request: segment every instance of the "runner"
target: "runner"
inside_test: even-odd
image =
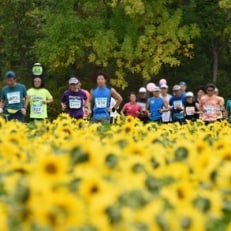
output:
[[[197,115],[199,114],[196,104],[196,101],[194,100],[194,96],[193,92],[187,92],[185,96],[186,96],[186,101],[185,99],[184,105],[185,109],[184,107],[185,119],[188,120],[195,122],[198,117]]]
[[[48,117],[47,112],[47,105],[53,102],[53,98],[49,91],[45,88],[44,83],[44,81],[43,77],[34,77],[32,81],[32,88],[30,88],[27,92],[29,100],[30,108],[30,118],[32,121],[35,120],[40,120],[45,119]]]
[[[226,116],[230,124],[231,122],[231,99],[229,98],[226,103]]]
[[[74,77],[71,77],[69,80],[69,89],[65,91],[61,99],[61,103],[62,111],[67,111],[68,114],[73,118],[79,119],[83,118],[84,113],[83,109],[85,106],[90,114],[91,112],[88,99],[87,98],[86,93],[80,89],[80,83],[78,79]]]
[[[97,82],[97,86],[96,88],[91,90],[90,101],[93,107],[92,120],[92,122],[100,122],[105,124],[109,124],[110,122],[110,111],[113,109],[110,109],[110,105],[111,97],[112,97],[116,100],[116,104],[114,107],[115,109],[118,108],[122,101],[122,98],[118,92],[113,88],[109,88],[106,84],[106,77],[103,73],[99,73],[96,78]]]
[[[117,109],[119,108],[115,108],[116,104],[116,100],[112,97],[111,96],[110,107],[110,123],[112,124],[116,123],[116,121],[118,114]]]
[[[207,84],[206,89],[207,94],[202,97],[199,103],[199,107],[202,114],[202,119],[205,123],[206,124],[213,122],[215,122],[218,118],[218,116],[220,112],[224,112],[224,106],[222,101],[217,95],[216,97],[215,90],[216,86],[214,84],[210,83],[211,84]],[[219,111],[218,109],[219,107]]]
[[[162,115],[162,122],[164,123],[168,123],[172,121],[171,112],[169,103],[170,99],[173,96],[169,94],[168,93],[168,86],[166,84],[162,84],[160,87],[161,92],[161,96],[166,104],[165,109],[168,109],[168,111],[163,112]]]
[[[145,87],[141,87],[139,90],[139,96],[137,101],[138,105],[139,103],[142,109],[141,112],[138,116],[138,117],[143,123],[147,123],[149,120],[149,119],[148,115],[146,111],[147,97],[147,91]]]
[[[218,104],[217,109],[218,114],[217,118],[218,120],[222,120],[223,118],[223,112],[222,112],[220,107]],[[214,93],[215,91],[215,95],[219,97],[221,100],[224,107],[225,102],[224,98],[220,96],[219,95],[219,90],[216,86]]]
[[[147,102],[147,106],[146,109],[150,119],[150,121],[155,122],[161,122],[162,120],[162,112],[166,111],[164,110],[168,110],[170,109],[164,109],[164,105],[167,108],[167,106],[163,99],[160,95],[160,88],[156,86],[153,90],[153,96],[149,98]]]
[[[179,83],[180,88],[181,87],[182,94],[185,98],[187,87],[187,83],[183,81],[182,81],[180,82]]]
[[[124,117],[127,116],[138,117],[138,115],[140,115],[142,111],[142,108],[140,104],[136,102],[136,97],[135,93],[131,92],[133,93],[130,93],[129,99],[130,101],[124,105],[121,111],[121,115]]]
[[[2,88],[1,97],[0,110],[1,114],[4,111],[7,115],[7,119],[10,120],[17,120],[23,122],[25,122],[26,109],[27,109],[28,103],[28,98],[26,88],[24,85],[16,82],[16,76],[15,72],[11,71],[7,71],[5,75],[6,79],[6,83],[7,85]]]
[[[172,121],[175,122],[181,122],[179,123],[183,124],[185,120],[184,115],[184,104],[185,98],[183,94],[182,95],[182,90],[180,86],[179,85],[175,85],[173,88],[174,95],[171,97],[169,103],[172,109]]]

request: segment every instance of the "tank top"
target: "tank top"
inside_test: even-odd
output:
[[[111,89],[107,87],[100,88],[98,87],[93,90],[93,118],[96,119],[101,119],[110,117],[110,113],[108,111],[109,106],[110,108],[111,90]]]

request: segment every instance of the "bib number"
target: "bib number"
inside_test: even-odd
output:
[[[206,113],[207,115],[211,115],[215,113],[215,108],[212,106],[206,105],[208,106],[205,106]]]
[[[32,113],[35,114],[42,114],[42,105],[33,105],[32,108]]]
[[[8,101],[9,104],[13,104],[20,103],[20,92],[14,92],[10,93],[7,93],[7,97]]]
[[[70,97],[69,100],[69,105],[70,109],[80,109],[81,107],[81,99],[80,98]]]
[[[96,108],[107,108],[107,98],[96,98],[95,101]]]
[[[189,115],[194,115],[195,111],[195,108],[193,107],[186,107],[186,114]]]

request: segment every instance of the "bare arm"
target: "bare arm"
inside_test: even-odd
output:
[[[111,88],[111,93],[112,97],[116,100],[116,104],[115,104],[114,108],[119,108],[120,105],[123,99],[119,93],[113,88]]]

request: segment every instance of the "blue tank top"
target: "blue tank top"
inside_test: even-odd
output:
[[[111,89],[107,87],[100,88],[98,87],[93,90],[93,118],[95,119],[99,119],[108,118],[110,115],[108,111],[108,109],[110,106],[111,93]]]
[[[160,110],[163,106],[163,99],[160,97],[156,98],[153,97],[149,98],[149,107],[150,107],[149,109],[151,114],[150,119],[152,121],[160,120],[162,116],[161,115]]]

